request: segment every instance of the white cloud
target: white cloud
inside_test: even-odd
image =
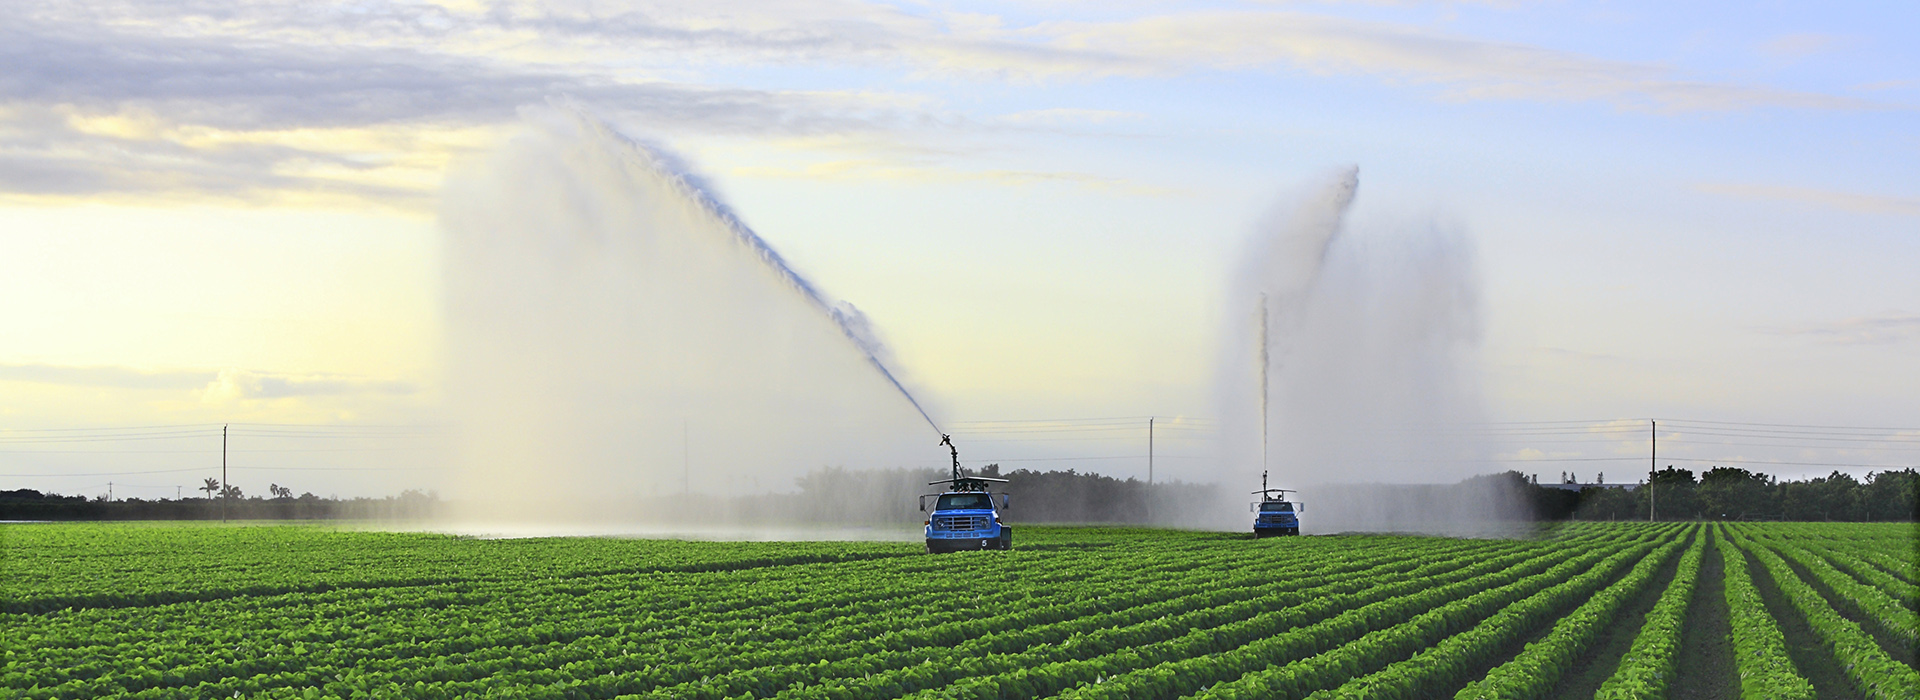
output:
[[[1608,60],[1539,47],[1451,35],[1408,25],[1285,12],[1221,12],[1174,15],[1107,23],[1052,22],[1017,30],[1003,30],[976,41],[927,44],[923,49],[942,68],[1031,77],[1169,76],[1197,70],[1289,69],[1317,75],[1363,75],[1385,80],[1444,86],[1444,96],[1462,99],[1525,99],[1549,101],[1601,101],[1623,108],[1657,111],[1715,111],[1765,107],[1832,109],[1873,108],[1875,104],[1852,98],[1690,79],[1662,66]]]
[[[406,382],[327,374],[304,374],[264,373],[234,369],[223,369],[201,392],[202,402],[219,403],[228,401],[293,398],[298,397],[368,394],[403,395],[418,393],[419,387]]]
[[[1134,112],[1107,110],[1052,108],[1054,109],[1033,110],[1009,114],[1001,118],[1006,122],[1020,124],[1059,125],[1083,123],[1099,124],[1116,121],[1131,121],[1144,119],[1146,115]]]
[[[260,372],[237,369],[224,369],[217,372],[202,370],[165,370],[112,366],[74,366],[30,363],[0,364],[0,381],[28,382],[73,387],[99,387],[134,390],[189,391],[196,390],[203,401],[215,403],[224,401],[348,395],[408,395],[418,393],[421,387],[408,382],[345,375]]]
[[[1763,329],[1772,334],[1808,337],[1827,343],[1843,345],[1888,345],[1920,341],[1920,314],[1889,313],[1877,316],[1851,318],[1833,322]]]
[[[1810,33],[1797,33],[1777,37],[1761,44],[1760,49],[1764,54],[1789,58],[1800,58],[1829,51],[1850,42],[1846,38],[1830,34]]]
[[[433,173],[460,149],[457,144],[385,141],[353,151],[314,134],[365,144],[364,135],[471,129],[509,122],[517,107],[566,95],[649,131],[797,139],[879,134],[927,142],[982,128],[1079,129],[1139,117],[1127,112],[1055,106],[978,120],[941,112],[936,99],[904,93],[763,90],[713,85],[703,74],[710,65],[821,65],[904,70],[920,76],[1028,81],[1171,77],[1207,71],[1281,71],[1310,76],[1346,76],[1418,87],[1444,99],[1589,101],[1648,111],[1709,111],[1767,107],[1854,109],[1878,105],[1861,99],[1692,79],[1671,68],[1449,34],[1417,26],[1284,11],[1193,12],[1108,21],[1047,21],[1015,26],[1000,17],[836,0],[798,0],[740,5],[671,1],[640,4],[363,2],[349,5],[193,0],[73,3],[30,0],[9,4],[10,25],[0,49],[0,191],[17,197],[193,195],[276,201],[294,197],[367,199],[418,210],[429,204]],[[1000,180],[1060,179],[1051,173],[989,172]],[[873,151],[847,147],[839,159],[872,157]]]
[[[143,390],[183,390],[203,385],[215,377],[215,373],[194,371],[165,371],[113,366],[75,366],[23,363],[19,364],[0,364],[0,381],[26,382],[83,387],[104,387]]]
[[[1148,185],[1123,179],[1081,172],[996,169],[967,170],[937,165],[893,162],[884,160],[837,160],[810,164],[803,167],[746,166],[733,168],[732,175],[748,177],[817,180],[920,182],[988,182],[1006,185],[1028,185],[1046,183],[1067,184],[1096,189],[1117,189],[1143,195],[1161,195],[1176,194],[1176,190]]]
[[[1697,190],[1710,193],[1752,199],[1796,202],[1858,213],[1909,216],[1920,216],[1920,198],[1887,196],[1788,186],[1729,183],[1701,183],[1694,186]]]

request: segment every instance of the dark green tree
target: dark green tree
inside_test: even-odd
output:
[[[1728,467],[1715,467],[1703,473],[1697,491],[1704,516],[1709,519],[1750,520],[1771,519],[1769,500],[1772,493],[1772,482],[1769,477],[1738,468]]]
[[[1690,520],[1700,517],[1702,509],[1693,472],[1689,470],[1676,468],[1671,465],[1656,472],[1650,484],[1652,488],[1653,508],[1659,520]],[[1644,497],[1641,502],[1644,509],[1645,503]],[[1643,517],[1646,511],[1641,510]]]
[[[1804,482],[1789,482],[1781,485],[1781,514],[1783,519],[1810,521],[1859,521],[1863,513],[1860,483],[1850,475],[1834,471],[1827,477],[1814,479]]]
[[[1920,520],[1920,512],[1916,511],[1916,487],[1920,487],[1920,471],[1910,468],[1905,470],[1870,473],[1863,487],[1863,510],[1866,519],[1877,521],[1909,521]]]

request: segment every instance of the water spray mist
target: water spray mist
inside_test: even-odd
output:
[[[576,108],[524,109],[525,128],[482,163],[453,169],[443,199],[449,401],[458,434],[450,498],[470,506],[461,516],[513,520],[618,520],[685,511],[702,518],[725,518],[721,505],[695,503],[704,494],[791,486],[796,476],[825,467],[882,470],[925,460],[924,431],[939,426],[898,375],[866,316],[850,304],[835,301],[799,272],[677,159],[662,148],[626,137]]]

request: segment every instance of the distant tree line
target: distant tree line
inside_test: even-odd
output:
[[[0,520],[217,520],[223,517],[238,520],[283,519],[411,519],[431,516],[439,503],[435,493],[410,490],[386,498],[323,498],[307,492],[294,497],[290,488],[270,485],[271,498],[247,497],[237,487],[221,486],[216,479],[208,479],[208,485],[200,488],[210,496],[151,500],[136,498],[110,500],[105,497],[66,496],[29,489],[0,491]]]
[[[1652,491],[1659,520],[1915,521],[1920,470],[1872,472],[1863,480],[1839,472],[1806,481],[1783,481],[1739,468],[1715,467],[1696,477],[1692,471],[1668,467],[1655,474]],[[1647,485],[1630,489],[1593,486],[1572,490],[1536,484],[1518,471],[1479,476],[1455,485],[1355,486],[1343,501],[1340,487],[1322,488],[1310,517],[1335,520],[1367,506],[1372,523],[1400,511],[1412,519],[1480,517],[1488,511],[1505,520],[1645,520],[1648,516]],[[1221,505],[1232,501],[1219,485],[1119,479],[1090,472],[1003,470],[995,463],[970,474],[1008,479],[994,491],[1012,497],[1006,516],[1011,523],[1153,524],[1213,527],[1251,522],[1243,511]],[[204,497],[146,500],[48,494],[28,489],[0,492],[0,520],[201,520],[221,518],[223,503],[229,519],[377,519],[430,517],[443,506],[435,493],[411,490],[386,498],[329,499],[273,485],[270,498],[251,497],[209,478]],[[856,525],[918,521],[920,496],[940,490],[928,483],[947,477],[946,471],[916,469],[862,470],[826,468],[809,472],[795,480],[800,492],[723,497],[671,495],[658,497],[651,504],[665,519],[770,524],[797,522]],[[1456,505],[1461,513],[1439,512],[1434,505]]]
[[[1211,516],[1219,501],[1218,486],[1173,482],[1147,483],[1136,478],[1120,479],[1089,472],[1016,470],[1004,471],[996,463],[977,470],[967,470],[969,475],[1008,479],[1008,483],[996,486],[992,492],[1008,494],[1011,503],[1005,514],[1010,523],[1037,523],[1184,524],[1194,516]],[[883,470],[851,470],[827,468],[811,471],[796,480],[800,496],[750,497],[767,503],[759,512],[795,516],[807,522],[850,524],[918,520],[920,496],[937,493],[942,488],[928,483],[949,477],[946,471],[907,469]],[[798,512],[780,513],[784,502]]]
[[[1575,491],[1533,484],[1517,471],[1499,475],[1530,502],[1537,520],[1647,520],[1651,493],[1653,514],[1658,520],[1839,521],[1920,521],[1916,506],[1916,486],[1920,484],[1920,471],[1909,469],[1870,473],[1864,480],[1836,471],[1827,476],[1803,481],[1780,481],[1771,476],[1733,467],[1714,467],[1696,477],[1692,471],[1669,466],[1653,474],[1650,490],[1644,483],[1632,489],[1589,486]]]
[[[1218,486],[1175,481],[1150,484],[1135,478],[1119,479],[1090,472],[1015,470],[1002,472],[998,464],[989,464],[977,475],[1009,479],[1004,488],[1014,502],[1007,515],[1014,522],[1051,523],[1113,523],[1122,524],[1179,523],[1196,511],[1215,509],[1221,499]]]

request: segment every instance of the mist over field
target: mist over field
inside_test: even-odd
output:
[[[676,494],[714,496],[788,489],[799,472],[827,465],[861,469],[890,467],[935,452],[939,437],[913,404],[876,365],[877,344],[854,306],[828,302],[666,151],[636,142],[574,108],[530,108],[519,133],[483,161],[450,177],[441,213],[445,244],[448,392],[457,445],[447,477],[452,520],[618,522],[658,518],[657,504]]]
[[[1364,202],[1359,168],[1332,173],[1317,187],[1282,197],[1248,239],[1247,252],[1228,292],[1217,381],[1225,457],[1219,478],[1252,501],[1266,471],[1270,487],[1302,490],[1295,498],[1309,505],[1301,525],[1305,532],[1396,530],[1443,532],[1479,530],[1483,524],[1525,516],[1514,499],[1482,480],[1428,493],[1393,485],[1454,484],[1487,469],[1488,448],[1447,428],[1484,420],[1478,389],[1479,282],[1471,244],[1465,233],[1440,221],[1356,217],[1356,202]]]
[[[834,300],[789,265],[668,150],[631,139],[576,107],[528,107],[519,133],[490,155],[449,177],[441,215],[445,246],[448,392],[456,446],[448,475],[449,523],[577,523],[769,528],[817,522],[914,522],[902,509],[940,472],[908,469],[940,454],[934,419],[899,380],[877,329],[851,304]],[[1477,445],[1431,440],[1407,428],[1473,421],[1480,415],[1473,372],[1478,313],[1472,251],[1463,234],[1440,224],[1357,220],[1358,170],[1349,168],[1304,194],[1283,198],[1253,232],[1228,297],[1217,376],[1223,431],[1207,497],[1185,497],[1085,519],[1235,530],[1246,527],[1249,496],[1266,470],[1274,487],[1302,489],[1307,532],[1400,529],[1447,531],[1510,515],[1498,494],[1441,499],[1369,492],[1365,484],[1450,484],[1474,473]],[[1045,496],[1079,503],[1094,497],[1080,480],[1066,479]],[[816,472],[841,475],[833,489],[807,488]]]

